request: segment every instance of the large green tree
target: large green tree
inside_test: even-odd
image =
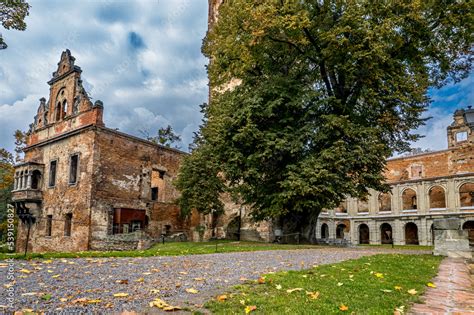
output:
[[[2,0],[0,3],[0,21],[2,26],[6,29],[26,30],[26,24],[24,20],[29,13],[30,5],[26,1],[22,0]],[[6,49],[7,45],[0,34],[0,49]]]
[[[469,75],[472,59],[472,3],[468,1],[327,1],[228,0],[219,9],[219,19],[204,39],[203,52],[211,60],[208,70],[211,88],[211,103],[206,113],[207,118],[202,127],[200,143],[184,164],[178,181],[180,189],[190,188],[204,159],[212,163],[214,172],[200,181],[222,179],[229,190],[239,194],[244,202],[253,206],[255,219],[295,216],[315,218],[323,208],[332,208],[348,196],[364,198],[369,189],[386,190],[383,173],[386,159],[395,152],[409,150],[409,143],[419,138],[412,130],[423,124],[422,114],[429,104],[428,89],[459,81]],[[198,204],[203,208],[202,201],[191,196],[183,205],[189,210]],[[193,189],[201,190],[213,186],[201,184]]]

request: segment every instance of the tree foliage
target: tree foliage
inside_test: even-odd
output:
[[[272,218],[288,214],[318,214],[321,209],[333,207],[348,196],[365,197],[369,189],[386,190],[383,174],[386,159],[396,151],[408,151],[410,142],[420,137],[410,132],[424,123],[423,114],[430,102],[427,92],[430,87],[440,87],[449,82],[457,82],[469,75],[472,59],[472,4],[467,1],[275,1],[228,0],[219,9],[219,19],[204,39],[203,52],[211,60],[208,70],[211,88],[211,104],[201,131],[200,143],[181,168],[179,188],[184,191],[197,183],[193,180],[210,164],[212,171],[200,181],[225,179],[225,188],[239,194],[244,202],[253,206],[256,219]],[[199,209],[207,208],[191,193],[186,203]],[[212,186],[201,182],[195,188],[202,193]],[[239,82],[229,89],[229,82]]]
[[[30,5],[26,1],[22,0],[5,0],[0,2],[0,21],[3,27],[7,29],[25,30],[26,26],[25,19],[29,14]],[[0,33],[0,50],[7,48],[7,46]]]
[[[26,146],[27,137],[27,133],[18,129],[14,131],[15,147],[15,160],[16,162],[20,162],[22,160],[23,156],[23,150]]]
[[[149,132],[145,131],[142,130],[141,132],[145,137],[148,141],[168,147],[175,146],[173,147],[178,149],[180,148],[178,144],[181,140],[181,136],[175,133],[170,125],[166,126],[168,127],[164,127],[160,128],[155,136],[150,136]]]

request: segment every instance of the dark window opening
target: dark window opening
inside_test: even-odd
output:
[[[46,228],[46,236],[51,236],[52,234],[52,215],[48,215],[47,217]]]
[[[31,185],[31,189],[38,189],[40,184],[41,172],[37,170],[34,170],[32,174]]]
[[[72,155],[70,159],[70,165],[69,182],[70,184],[74,184],[77,183],[77,179],[78,167],[79,156],[77,155]]]
[[[58,102],[56,108],[56,115],[55,120],[58,121],[61,119],[61,114],[62,110],[61,108],[61,104],[62,103]]]
[[[158,200],[158,191],[159,193],[158,187],[152,187],[151,190],[151,199],[155,201]]]
[[[114,209],[113,222],[113,234],[125,234],[141,230],[145,226],[146,214],[146,210],[119,208]]]
[[[159,177],[160,179],[164,179],[165,171],[159,171]]]
[[[55,186],[56,181],[56,177],[57,161],[51,161],[50,164],[49,181],[49,186],[51,187]]]
[[[72,220],[72,213],[67,213],[65,219],[65,226],[64,235],[67,236],[71,236]]]
[[[171,232],[171,225],[165,225],[165,229],[164,233],[165,235],[169,235]]]
[[[63,118],[67,115],[68,105],[66,99],[65,101],[64,99],[62,108],[63,110],[62,116]]]

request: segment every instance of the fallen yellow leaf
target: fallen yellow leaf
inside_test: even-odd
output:
[[[27,274],[31,273],[31,271],[27,269],[23,269],[19,270],[19,272],[26,273]]]
[[[344,305],[345,304],[341,304],[339,307],[339,310],[342,311],[347,311],[349,309],[348,306]]]
[[[253,305],[249,306],[246,306],[245,311],[246,314],[248,314],[253,311],[257,309],[257,306]]]
[[[112,295],[115,297],[126,297],[130,295],[127,293],[116,293]]]
[[[90,304],[96,304],[101,302],[101,300],[99,299],[90,299],[92,300],[87,300],[87,303]]]
[[[60,274],[56,274],[58,275],[53,275],[52,278],[56,278],[60,277]]]
[[[228,296],[226,295],[219,295],[217,298],[218,301],[224,301],[228,299]]]
[[[258,279],[258,283],[260,284],[264,284],[265,282],[265,278],[261,277]]]
[[[375,273],[375,276],[378,278],[384,278],[384,275],[381,273]]]
[[[194,294],[197,294],[199,291],[193,288],[188,288],[190,289],[186,289],[186,292]]]
[[[294,289],[289,289],[285,292],[290,293],[297,291],[301,291],[304,289],[300,288],[292,288]]]
[[[163,310],[169,312],[175,311],[177,310],[181,310],[181,308],[177,306],[173,306],[169,305],[165,307],[164,306]]]
[[[436,285],[430,282],[428,283],[427,284],[428,287],[436,288]]]
[[[282,288],[283,287],[279,284],[275,286],[277,290],[281,290]]]
[[[394,286],[394,289],[400,291],[401,291],[402,287],[400,286]]]
[[[416,295],[418,293],[415,289],[411,289],[406,292],[412,295]]]
[[[317,299],[319,297],[320,293],[318,292],[312,292],[306,291],[306,293],[309,297],[311,299]]]
[[[342,286],[343,284],[344,283],[341,282],[337,283],[337,286]]]

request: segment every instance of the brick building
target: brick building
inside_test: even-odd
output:
[[[411,156],[388,159],[385,176],[392,189],[389,193],[380,193],[372,190],[367,200],[349,198],[336,209],[325,211],[320,215],[317,230],[317,238],[322,242],[340,242],[344,240],[353,244],[380,244],[384,243],[409,244],[432,245],[433,219],[452,217],[459,218],[463,229],[474,231],[474,110],[470,107],[465,110],[457,110],[454,114],[453,123],[447,127],[448,149]],[[470,238],[474,240],[471,232]]]
[[[13,203],[20,218],[17,249],[23,251],[30,226],[28,250],[33,252],[50,251],[77,251],[93,249],[119,249],[136,248],[149,239],[159,238],[162,233],[185,231],[199,224],[201,218],[197,214],[185,219],[180,217],[178,207],[173,203],[178,194],[171,182],[176,176],[183,152],[155,144],[105,127],[102,119],[104,107],[101,101],[91,102],[82,85],[80,68],[74,64],[74,58],[68,49],[62,53],[58,68],[49,82],[50,88],[49,100],[41,98],[37,113],[28,136],[24,162],[16,166],[13,196]]]

